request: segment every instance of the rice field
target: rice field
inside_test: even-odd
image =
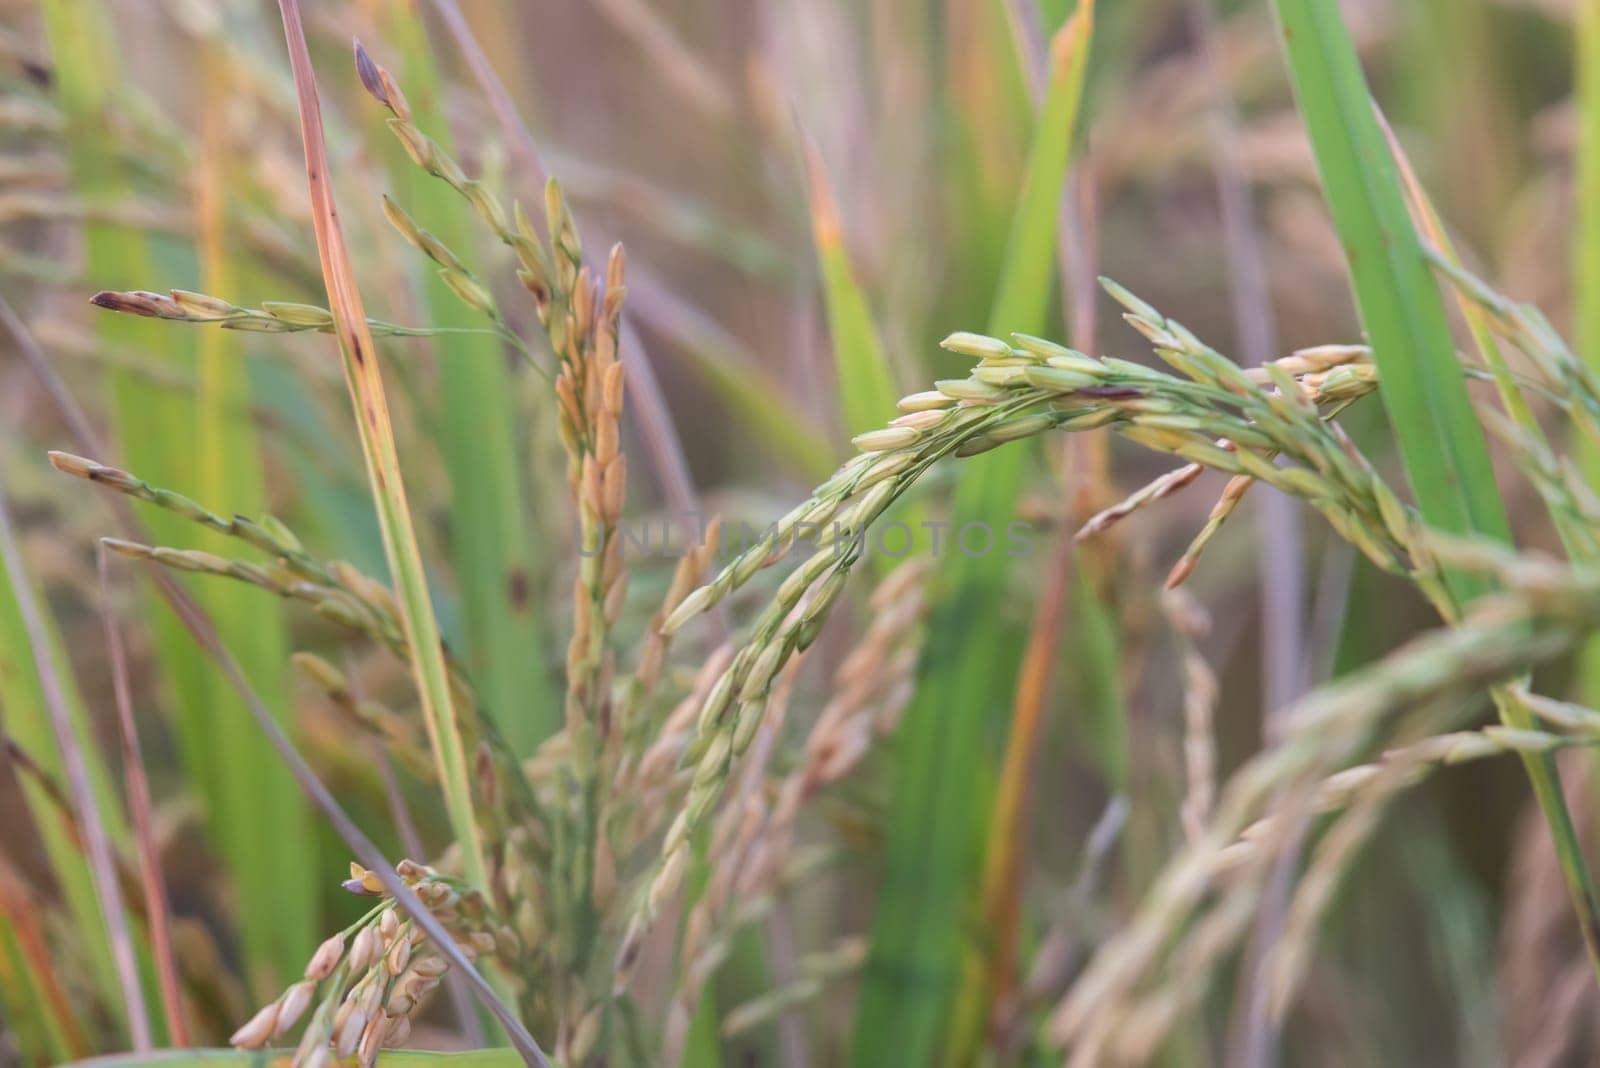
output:
[[[1600,1052],[1600,253],[1600,0],[754,0],[329,0],[0,0],[0,1066],[1011,1066],[1590,1065]]]

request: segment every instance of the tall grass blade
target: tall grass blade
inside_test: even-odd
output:
[[[331,829],[425,933],[503,1028],[524,1063],[548,1068],[548,1062],[536,1042],[446,930],[394,870],[389,861],[353,821],[293,745],[220,638],[207,613],[163,568],[153,567],[147,572],[162,601],[170,608],[191,644],[214,664],[312,804],[321,811]],[[78,448],[104,454],[104,446],[84,412],[10,306],[0,298],[0,323],[10,332],[25,359],[70,428]],[[149,541],[147,529],[120,494],[109,501],[124,535],[135,540]],[[203,1051],[180,1056],[205,1055]]]
[[[1443,305],[1408,216],[1394,166],[1375,118],[1357,56],[1336,6],[1305,0],[1275,0],[1300,108],[1310,133],[1330,210],[1346,248],[1359,309],[1383,376],[1382,396],[1421,512],[1436,527],[1451,533],[1478,533],[1509,540],[1508,522],[1490,471],[1488,450],[1457,365]],[[1449,580],[1454,594],[1463,600],[1483,591],[1483,582],[1459,575]]]
[[[465,608],[466,657],[489,712],[515,750],[525,756],[554,729],[561,717],[531,588],[532,565],[523,484],[519,477],[511,375],[499,341],[481,334],[455,336],[438,361],[441,444],[451,487],[451,550]],[[447,153],[453,150],[442,110],[439,78],[420,17],[413,2],[389,0],[383,25],[400,58],[399,73],[418,124],[431,132]],[[469,205],[450,189],[421,171],[394,146],[389,153],[389,174],[403,204],[471,268],[476,230]],[[481,325],[481,317],[465,306],[431,269],[422,281],[428,321],[436,327],[469,328]]]
[[[259,759],[259,741],[246,713],[215,674],[197,669],[207,693],[208,760],[215,782],[219,847],[235,874],[240,933],[252,962],[269,962],[275,981],[294,976],[317,941],[318,852],[304,847],[312,828],[310,812],[292,780],[278,763]],[[195,490],[230,514],[259,515],[267,510],[265,479],[253,421],[238,414],[250,409],[252,398],[242,334],[209,329],[198,333],[198,405],[191,448]],[[230,234],[226,216],[228,199],[242,176],[242,163],[225,128],[226,112],[210,108],[203,121],[198,174],[197,223],[200,288],[207,293],[230,294],[244,292],[255,271]],[[262,600],[238,584],[206,584],[195,593],[283,722],[290,713],[287,633],[282,603]],[[237,80],[225,55],[207,54],[203,73],[213,99],[226,99]],[[222,551],[228,539],[210,533],[196,541],[199,548]]]
[[[1486,312],[1481,305],[1458,292],[1458,307],[1471,335],[1496,383],[1498,393],[1509,414],[1519,427],[1541,442],[1545,441],[1542,429],[1521,391],[1515,383]],[[1380,108],[1377,117],[1394,160],[1410,212],[1420,235],[1433,245],[1445,261],[1458,267],[1465,266],[1456,250],[1442,219]]]
[[[932,619],[919,688],[903,727],[884,873],[859,1008],[851,1053],[851,1064],[931,1063],[949,1026],[947,1015],[959,978],[966,931],[961,919],[981,862],[981,834],[989,805],[990,773],[983,759],[994,724],[1008,707],[1015,656],[1003,627],[972,628],[973,619],[995,620],[1003,614],[1007,558],[1003,551],[977,555],[948,553],[942,597]],[[1081,97],[1093,23],[1093,0],[1084,0],[1053,41],[1051,79],[1015,212],[1005,266],[990,318],[991,333],[1042,331],[1050,303],[1055,227]],[[952,531],[977,521],[1002,530],[1013,518],[1028,453],[1009,448],[974,459],[963,472],[955,501]]]
[[[1443,305],[1407,212],[1394,164],[1376,118],[1359,60],[1337,6],[1314,0],[1274,0],[1299,107],[1310,134],[1329,207],[1345,247],[1359,310],[1382,376],[1385,407],[1419,508],[1427,522],[1446,532],[1479,534],[1509,543],[1509,527],[1493,476],[1487,446],[1460,374]],[[1523,761],[1556,847],[1592,961],[1600,969],[1600,908],[1558,781],[1552,756],[1523,754]],[[1483,578],[1451,572],[1444,577],[1455,598],[1464,602],[1488,588]],[[1503,720],[1524,729],[1533,718],[1516,700],[1498,699]]]
[[[391,573],[397,589],[406,640],[411,650],[414,677],[451,827],[461,853],[464,877],[482,889],[489,885],[471,792],[467,758],[454,708],[438,629],[403,484],[378,358],[335,208],[321,118],[320,102],[296,0],[279,0],[295,82],[318,249],[345,370]]]
[[[846,432],[850,437],[877,428],[894,413],[899,393],[895,387],[892,370],[872,318],[870,307],[857,279],[844,238],[841,221],[824,163],[815,145],[801,133],[807,175],[813,241],[818,258],[838,386],[840,406]]]

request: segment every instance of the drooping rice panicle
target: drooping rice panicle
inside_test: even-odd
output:
[[[1128,319],[1185,378],[1113,358],[1097,359],[1035,338],[1018,336],[1014,343],[974,334],[952,334],[944,347],[978,361],[969,378],[939,381],[936,390],[953,405],[936,408],[924,394],[909,398],[910,413],[854,440],[862,451],[705,586],[685,599],[663,625],[671,633],[786,556],[800,541],[814,541],[818,550],[790,573],[700,710],[699,735],[689,755],[697,762],[689,803],[671,827],[648,891],[640,899],[618,960],[618,985],[624,985],[645,932],[686,873],[688,837],[714,805],[733,759],[743,751],[760,720],[764,690],[792,653],[810,643],[858,557],[872,522],[933,464],[948,456],[969,456],[1054,429],[1084,430],[1108,427],[1139,443],[1234,474],[1260,479],[1309,502],[1382,568],[1406,574],[1413,570],[1408,551],[1415,520],[1372,468],[1325,422],[1322,406],[1339,409],[1373,390],[1374,376],[1352,348],[1292,357],[1289,366],[1260,369],[1270,389],[1124,289],[1108,282],[1107,289],[1128,308]],[[808,592],[815,596],[801,616],[792,615]],[[1296,462],[1292,467],[1272,463],[1279,453]],[[1306,384],[1295,382],[1290,368],[1304,372]]]
[[[135,291],[102,291],[91,297],[91,303],[108,311],[179,322],[216,325],[224,329],[259,333],[334,332],[335,326],[332,313],[320,306],[293,302],[268,301],[255,308],[239,306],[210,295],[181,290],[171,290],[165,294],[139,290]],[[515,335],[498,328],[485,328],[481,331],[464,328],[432,327],[409,327],[370,317],[366,322],[375,336],[402,337],[436,337],[464,331],[490,333],[511,341]]]
[[[411,1031],[411,1021],[451,968],[448,960],[437,952],[425,932],[401,912],[374,874],[352,863],[351,878],[342,885],[350,894],[384,899],[354,923],[323,941],[306,965],[303,976],[234,1032],[229,1043],[238,1049],[259,1049],[291,1033],[309,1008],[312,1012],[293,1060],[297,1066],[327,1064],[330,1052],[342,1060],[356,1055],[362,1065],[373,1065],[381,1048],[402,1046]],[[494,957],[511,967],[521,958],[522,944],[510,928],[497,918],[479,891],[409,859],[396,864],[396,873],[444,927],[468,961]]]
[[[1197,980],[1162,987],[1164,1001],[1137,1009],[1135,994],[1169,953],[1187,954],[1185,967],[1207,969],[1249,927],[1251,905],[1271,867],[1270,858],[1298,821],[1292,816],[1346,803],[1379,773],[1371,769],[1334,773],[1379,718],[1508,677],[1574,646],[1586,628],[1596,590],[1590,574],[1552,563],[1536,564],[1488,545],[1435,542],[1431,548],[1452,567],[1493,574],[1508,592],[1481,600],[1459,625],[1427,635],[1352,678],[1308,695],[1285,716],[1284,742],[1253,759],[1229,780],[1204,834],[1169,863],[1134,921],[1105,945],[1053,1015],[1051,1036],[1072,1048],[1075,1062],[1087,1064],[1117,1048],[1123,1054],[1156,1040],[1201,985]],[[1435,762],[1467,759],[1499,753],[1545,753],[1570,742],[1548,732],[1495,727],[1481,732],[1441,736],[1386,759],[1385,766],[1405,766],[1407,776]],[[1192,917],[1219,876],[1229,880],[1230,896],[1207,913],[1208,920],[1172,949],[1168,943]],[[1251,817],[1271,798],[1278,813],[1265,823]]]
[[[772,896],[794,857],[798,819],[806,803],[823,789],[843,779],[865,759],[875,741],[891,733],[909,700],[926,608],[926,561],[907,561],[882,580],[870,598],[872,622],[835,675],[834,695],[820,712],[806,740],[800,764],[777,783],[769,802],[758,791],[744,807],[725,806],[715,829],[710,853],[716,861],[709,885],[690,911],[680,952],[682,974],[667,1019],[664,1060],[672,1064],[683,1049],[704,986],[727,958],[740,926],[733,921],[738,904]]]

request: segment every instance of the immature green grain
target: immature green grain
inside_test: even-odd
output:
[[[715,865],[707,886],[690,911],[679,952],[680,976],[668,1014],[664,1061],[673,1064],[684,1045],[704,987],[728,956],[741,925],[733,921],[741,903],[772,897],[795,858],[797,825],[803,806],[824,789],[848,776],[870,752],[874,743],[894,730],[911,697],[926,608],[927,562],[918,559],[901,565],[880,582],[868,602],[872,621],[835,674],[832,696],[818,715],[805,742],[801,762],[772,788],[770,805],[763,797],[768,791],[747,792],[747,804],[724,806],[707,853]]]
[[[1236,474],[1255,477],[1311,502],[1340,531],[1388,571],[1410,572],[1414,518],[1373,470],[1325,420],[1322,404],[1333,410],[1373,390],[1373,377],[1358,364],[1293,356],[1286,367],[1268,366],[1254,378],[1146,304],[1112,285],[1112,292],[1129,307],[1130,321],[1155,343],[1158,354],[1189,377],[1183,378],[1125,361],[1095,358],[1032,339],[1018,338],[1017,344],[966,333],[951,338],[951,350],[980,357],[969,379],[940,383],[938,391],[959,403],[944,409],[930,407],[922,394],[912,398],[915,422],[857,437],[867,448],[776,524],[769,536],[728,564],[715,579],[685,599],[662,626],[671,633],[786,556],[806,532],[816,536],[817,552],[790,573],[700,707],[696,739],[687,754],[695,766],[688,799],[667,833],[661,855],[633,912],[617,962],[618,987],[627,985],[645,934],[687,873],[688,842],[720,797],[734,758],[744,751],[762,715],[768,683],[789,657],[809,644],[847,577],[870,525],[933,464],[946,456],[970,454],[1054,429],[1083,430],[1112,426],[1132,440]],[[1281,468],[1270,461],[1279,453],[1296,462]],[[1294,382],[1290,368],[1304,372],[1305,385]],[[1230,450],[1214,445],[1219,437],[1234,444]],[[1270,393],[1257,379],[1277,385]]]
[[[271,515],[255,521],[239,515],[226,520],[183,495],[150,485],[129,472],[66,453],[50,453],[51,462],[60,470],[157,506],[187,520],[242,541],[269,555],[268,562],[235,559],[204,551],[157,546],[116,538],[101,539],[106,548],[123,556],[150,561],[178,571],[225,577],[310,606],[325,620],[365,636],[387,648],[403,663],[410,663],[411,649],[401,623],[400,606],[394,591],[342,560],[325,563],[310,557],[292,531]],[[519,813],[525,812],[529,800],[513,754],[493,722],[480,714],[475,689],[461,664],[447,653],[444,660],[465,744],[475,752],[479,766],[471,788],[487,803],[510,804]],[[414,723],[370,702],[352,702],[342,683],[342,675],[316,658],[298,655],[293,659],[363,728],[377,731],[392,748],[393,755],[424,781],[438,783],[438,770],[430,755],[419,765]],[[495,796],[494,785],[504,775],[508,789]]]
[[[50,460],[58,470],[149,503],[199,525],[240,540],[270,556],[269,564],[230,559],[202,551],[148,546],[122,539],[106,539],[107,547],[124,555],[152,560],[180,570],[226,576],[255,585],[276,594],[309,602],[324,616],[343,625],[366,632],[407,658],[398,605],[390,590],[344,563],[324,564],[310,557],[293,533],[271,515],[255,521],[239,515],[227,520],[180,493],[151,485],[129,472],[68,453],[50,452]]]

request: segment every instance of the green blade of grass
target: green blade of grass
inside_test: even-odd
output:
[[[1449,533],[1478,533],[1509,541],[1509,527],[1491,472],[1487,445],[1462,379],[1442,302],[1406,210],[1396,170],[1376,120],[1358,59],[1336,6],[1309,0],[1275,0],[1300,109],[1312,139],[1327,201],[1346,250],[1359,311],[1383,377],[1382,395],[1420,511],[1436,527]],[[1482,581],[1456,575],[1449,580],[1452,592],[1463,601],[1484,590]]]
[[[557,725],[561,711],[550,675],[531,585],[532,567],[523,486],[518,473],[511,376],[498,340],[482,335],[459,335],[441,348],[438,366],[442,444],[451,490],[451,549],[465,608],[466,657],[489,712],[517,753],[527,756]],[[418,124],[430,131],[446,152],[454,152],[442,112],[438,75],[414,0],[389,0],[384,27],[400,58],[399,72]],[[475,231],[470,206],[449,188],[420,170],[391,143],[389,173],[404,204],[471,268]],[[433,271],[427,271],[423,286],[429,322],[441,328],[481,327],[481,317],[465,306]]]
[[[396,588],[422,714],[465,878],[480,889],[489,886],[469,777],[467,757],[454,707],[438,628],[403,483],[378,358],[334,203],[318,92],[296,0],[278,0],[298,98],[302,136],[317,244],[350,394],[389,565]]]
[[[1312,141],[1329,207],[1344,245],[1360,314],[1383,379],[1381,394],[1421,514],[1432,525],[1447,532],[1476,534],[1510,542],[1510,530],[1494,479],[1487,446],[1460,372],[1443,304],[1409,218],[1393,160],[1378,123],[1356,52],[1337,5],[1315,0],[1274,0],[1298,104]],[[1548,754],[1523,758],[1537,801],[1549,825],[1591,958],[1600,969],[1600,906],[1557,780],[1553,759]],[[1483,578],[1448,572],[1445,580],[1456,600],[1464,602],[1486,590]],[[1528,727],[1532,716],[1517,702],[1498,697],[1501,718],[1514,727]]]
[[[1009,706],[1016,652],[999,620],[1004,617],[1006,555],[950,553],[915,699],[903,724],[883,880],[876,912],[851,1053],[851,1064],[933,1063],[951,1022],[947,1014],[959,979],[966,932],[966,907],[982,863],[980,844],[994,774],[981,758]],[[1042,331],[1050,303],[1057,213],[1073,138],[1093,23],[1093,0],[1085,0],[1058,34],[1053,46],[1052,74],[1014,216],[1004,268],[990,318],[991,333]],[[1020,494],[1027,452],[999,449],[966,465],[956,493],[952,531],[971,521],[1005,527]]]
[[[1576,63],[1579,128],[1576,178],[1578,218],[1575,251],[1575,322],[1579,355],[1591,366],[1600,366],[1600,0],[1580,0],[1577,6]],[[1586,458],[1591,481],[1600,473],[1600,457],[1591,450]]]
[[[848,435],[853,436],[874,429],[893,417],[901,393],[895,386],[893,370],[865,294],[857,278],[827,171],[817,147],[801,132],[801,144],[806,170],[814,247],[817,254],[834,363],[839,410]],[[920,528],[924,512],[919,505],[908,502],[896,508],[895,518],[914,531]],[[883,573],[891,570],[897,561],[882,555],[875,562]]]
[[[252,778],[229,757],[240,756],[258,766],[239,738],[247,724],[212,707],[211,673],[175,620],[165,612],[154,612],[150,629],[185,768],[204,798],[207,828],[239,896],[241,925],[271,932],[286,915],[285,937],[274,941],[250,938],[246,969],[258,977],[262,992],[278,983],[264,971],[274,960],[293,970],[310,944],[310,931],[296,938],[295,904],[286,896],[280,901],[249,889],[278,861],[269,837],[260,834],[256,807],[229,803],[234,783]],[[107,123],[120,87],[112,20],[96,0],[48,0],[40,6],[54,62],[55,86],[65,120],[65,135],[74,189],[88,204],[110,204],[127,195],[129,178]],[[153,383],[135,373],[118,372],[111,375],[111,414],[123,461],[175,485],[190,479],[197,458],[195,434],[199,414],[194,396]],[[89,221],[84,228],[87,276],[93,288],[123,288],[148,284],[164,274],[155,241],[135,228],[106,221]],[[127,316],[100,316],[94,328],[110,347],[146,353],[152,359],[192,375],[196,340]],[[189,535],[184,522],[170,515],[150,515],[151,534],[162,543],[176,543]],[[268,960],[257,959],[256,950],[271,951]]]
[[[229,830],[218,842],[235,879],[240,931],[248,959],[271,970],[261,981],[270,988],[296,975],[316,943],[319,874],[315,851],[306,849],[312,826],[310,811],[285,767],[259,758],[259,741],[246,711],[214,673],[206,670],[211,761],[215,774],[219,824]],[[265,479],[253,421],[237,417],[252,403],[242,336],[228,330],[199,332],[199,395],[193,447],[197,492],[229,514],[260,515],[268,509]],[[242,585],[218,583],[195,591],[219,630],[285,724],[290,710],[287,680],[288,640],[282,604],[257,597]],[[197,200],[200,289],[212,293],[236,293],[253,273],[249,259],[229,239],[225,210],[229,191],[239,179],[237,159],[221,125],[221,111],[213,110],[204,118]],[[225,99],[234,81],[226,58],[208,54],[203,73],[213,99]],[[199,548],[226,552],[227,538],[207,532],[197,542]]]
[[[817,255],[833,353],[840,406],[847,434],[853,436],[877,428],[893,415],[898,396],[890,366],[852,264],[826,170],[817,149],[801,135],[808,183],[813,240]]]

